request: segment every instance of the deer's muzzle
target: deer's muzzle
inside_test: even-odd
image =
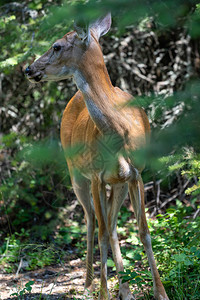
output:
[[[31,66],[28,66],[25,71],[25,73],[28,79],[32,82],[37,82],[41,81],[41,80],[43,76],[42,72],[40,71],[35,71],[33,67],[32,69]]]

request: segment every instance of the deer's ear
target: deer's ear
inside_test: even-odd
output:
[[[111,24],[111,15],[109,12],[107,15],[101,18],[97,19],[94,23],[90,24],[89,28],[92,30],[95,35],[98,41],[100,37],[104,35],[110,30]]]
[[[84,30],[81,26],[80,28],[75,22],[74,27],[74,28],[77,33],[78,37],[82,42],[84,44],[86,45],[84,46],[88,46],[90,42],[91,36],[89,28],[88,30]]]

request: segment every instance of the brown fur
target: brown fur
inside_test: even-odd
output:
[[[99,299],[104,300],[110,299],[107,284],[107,260],[108,244],[110,241],[119,279],[119,297],[123,300],[133,300],[128,284],[122,281],[120,275],[124,270],[116,229],[118,212],[127,194],[128,190],[138,223],[140,237],[146,251],[152,274],[154,287],[154,295],[157,300],[169,300],[162,285],[153,254],[150,237],[145,214],[144,191],[141,173],[144,167],[144,162],[138,165],[135,159],[135,152],[148,143],[150,132],[150,127],[148,119],[143,109],[129,105],[133,97],[129,94],[112,85],[105,65],[102,52],[98,40],[100,36],[109,30],[112,18],[108,14],[106,17],[98,20],[92,25],[88,33],[79,35],[74,31],[67,34],[55,43],[61,47],[59,51],[52,47],[40,58],[32,64],[28,70],[28,76],[31,81],[50,80],[59,80],[74,75],[79,90],[68,103],[63,114],[60,133],[62,146],[65,151],[74,190],[85,212],[87,223],[87,270],[85,288],[92,291],[93,271],[93,251],[95,220],[96,215],[99,227],[99,243],[101,258],[101,281]],[[106,198],[106,183],[111,184],[111,194],[109,199]],[[69,156],[66,152],[72,147],[73,156]],[[91,192],[93,197],[91,201]]]

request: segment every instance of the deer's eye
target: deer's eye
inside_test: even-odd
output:
[[[59,51],[61,49],[61,45],[56,44],[54,45],[53,46],[54,51]]]

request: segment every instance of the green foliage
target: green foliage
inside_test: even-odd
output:
[[[83,0],[76,1],[58,0],[52,4],[47,0],[42,1],[32,1],[24,7],[24,4],[10,4],[10,13],[6,13],[7,10],[3,7],[4,13],[0,20],[1,35],[0,48],[1,46],[0,62],[0,66],[6,73],[10,73],[12,67],[20,63],[29,59],[34,55],[41,55],[49,46],[55,40],[66,33],[72,25],[72,17],[83,19],[88,22],[111,10],[121,31],[127,26],[141,22],[145,16],[154,17],[157,24],[164,28],[176,26],[177,22],[187,23],[191,31],[191,35],[195,37],[199,36],[198,28],[200,23],[199,4],[197,6],[195,13],[191,15],[189,13],[191,9],[199,1],[191,0],[193,1],[169,0],[160,2],[156,1],[150,1],[143,0],[139,2],[126,0],[127,1],[118,0],[114,4],[112,0],[108,0],[101,2],[94,0],[87,1]],[[23,12],[22,16],[14,13],[20,8]]]
[[[198,196],[200,192],[200,158],[199,153],[195,152],[193,148],[189,148],[184,148],[177,154],[173,153],[175,154],[167,156],[161,158],[160,161],[161,164],[165,170],[165,176],[167,172],[169,174],[174,174],[174,172],[180,172],[181,170],[181,175],[192,181],[195,181],[195,184],[185,190],[186,195],[192,195],[193,197],[193,202],[194,204],[197,199],[198,201]]]
[[[63,35],[73,27],[73,19],[88,22],[111,10],[118,32],[113,37],[113,42],[128,25],[139,24],[140,30],[146,30],[152,17],[156,27],[149,29],[165,36],[173,29],[185,28],[195,40],[199,39],[200,12],[200,4],[196,5],[197,1],[175,0],[165,1],[125,1],[119,0],[93,1],[54,1],[44,0],[24,1],[21,8],[17,10],[16,1],[9,9],[3,8],[0,23],[0,49],[0,65],[3,81],[3,108],[2,129],[4,133],[1,149],[9,163],[5,167],[0,191],[3,217],[5,228],[0,234],[5,239],[0,246],[0,263],[7,272],[16,271],[21,260],[25,262],[24,270],[30,270],[57,262],[63,254],[61,248],[74,246],[77,255],[85,256],[85,227],[74,221],[64,222],[64,213],[60,211],[60,207],[69,206],[66,200],[69,196],[70,190],[65,187],[70,185],[63,154],[57,141],[59,121],[67,99],[73,94],[75,89],[65,88],[62,82],[29,87],[21,73],[23,68],[49,48],[52,42]],[[198,204],[200,185],[199,142],[199,103],[200,97],[199,82],[192,81],[185,86],[185,82],[191,75],[189,69],[185,81],[176,87],[181,90],[173,95],[151,94],[137,98],[131,105],[143,106],[148,112],[153,130],[151,147],[137,154],[139,160],[151,162],[148,166],[151,179],[153,169],[159,177],[172,176],[181,170],[182,175],[191,180],[195,179],[195,184],[187,189],[186,193],[193,196],[192,207]],[[156,220],[149,221],[154,250],[166,289],[170,299],[199,299],[199,283],[200,252],[199,245],[199,218],[191,219],[192,208],[184,206],[177,200],[177,206],[168,209],[165,215],[158,215]],[[123,206],[118,223],[118,233],[126,239],[127,247],[122,249],[126,271],[122,276],[124,281],[128,281],[142,290],[147,300],[152,294],[152,289],[149,295],[145,295],[145,286],[153,284],[148,270],[139,273],[134,271],[133,261],[140,262],[142,258],[146,269],[147,263],[141,243],[130,219],[130,212]],[[27,292],[31,292],[31,282],[14,295],[22,296]],[[108,259],[108,266],[114,268],[113,259]],[[52,238],[56,244],[56,248],[48,243]],[[69,153],[72,157],[77,149],[70,149]],[[128,224],[124,230],[124,222]],[[146,95],[151,93],[148,88]],[[108,153],[103,153],[106,158]],[[81,218],[75,215],[75,219]]]
[[[24,150],[20,154],[16,155],[11,159],[11,163],[13,170],[12,175],[5,178],[3,183],[0,188],[1,195],[4,202],[3,212],[10,216],[16,216],[11,220],[13,229],[16,230],[19,225],[22,226],[32,223],[32,219],[43,219],[49,222],[56,216],[56,211],[62,204],[65,199],[65,195],[59,190],[57,191],[56,186],[65,182],[67,185],[66,174],[67,174],[65,161],[61,151],[57,143],[53,141],[44,143],[41,145],[36,144],[29,147],[28,139],[13,133],[3,137],[3,144],[7,147],[18,148],[17,141],[20,141],[20,147],[24,146]],[[51,227],[50,225],[44,237],[45,240],[48,235]],[[49,209],[45,208],[46,205]]]
[[[88,291],[88,295],[82,295],[82,292],[78,294],[81,294],[79,295],[78,296],[75,290],[73,291],[75,295],[76,294],[78,297],[77,299],[74,295],[72,299],[75,300],[79,300],[81,296],[81,299],[83,300],[87,300],[91,299],[91,295],[93,295],[94,300],[97,296],[95,292],[90,293],[92,292],[86,289]]]
[[[84,259],[86,255],[86,242],[85,244],[86,238],[86,227],[85,225],[81,225],[77,222],[70,222],[70,220],[68,226],[60,228],[58,233],[56,236],[56,243],[62,247],[63,245],[68,246],[74,246],[76,250],[77,253],[76,253],[80,258]]]
[[[54,240],[54,244],[44,243],[30,243],[31,239],[31,231],[26,231],[23,227],[20,233],[15,232],[15,233],[5,238],[4,242],[0,248],[0,264],[4,269],[7,273],[11,273],[16,271],[16,270],[22,262],[21,268],[24,270],[32,270],[56,263],[58,263],[62,257],[63,257],[67,254],[63,251],[63,247],[75,247],[78,256],[85,259],[86,251],[85,243],[86,235],[86,230],[85,226],[81,226],[75,222],[69,222],[68,226],[63,228],[61,227],[56,235]],[[37,230],[42,230],[39,226]],[[36,230],[35,228],[32,230]]]
[[[0,45],[1,49],[0,60],[0,69],[4,69],[5,73],[10,73],[12,71],[12,67],[24,61],[30,59],[34,55],[41,55],[42,51],[49,46],[47,40],[41,39],[41,35],[38,36],[38,39],[36,43],[35,37],[35,33],[38,33],[41,22],[46,14],[48,10],[49,2],[48,0],[42,1],[33,1],[27,5],[26,7],[24,3],[9,3],[10,8],[10,12],[6,13],[9,9],[6,10],[5,6],[2,7],[2,12],[4,12],[1,17],[0,21],[1,35]],[[58,4],[62,1],[54,1],[55,4]],[[17,11],[21,11],[19,10],[23,11],[21,16]],[[56,37],[51,35],[52,39]],[[45,11],[42,11],[44,7]],[[22,22],[20,20],[22,17]]]
[[[146,287],[145,286],[149,285],[152,289],[152,279],[151,272],[147,270],[142,271],[139,273],[136,272],[130,269],[129,269],[124,272],[120,272],[123,279],[122,282],[127,282],[127,280],[130,284],[131,285],[136,285],[141,292],[142,292],[144,296],[141,298],[138,299],[149,299],[153,296],[153,292],[151,289],[150,291],[147,295],[146,291]],[[138,294],[138,290],[135,289],[133,293],[133,294],[137,295]]]
[[[27,292],[30,293],[31,293],[32,289],[32,285],[34,284],[34,281],[30,281],[26,283],[24,288],[20,290],[19,290],[15,293],[11,294],[11,296],[17,296],[18,298],[22,298]]]
[[[57,261],[60,255],[59,250],[52,246],[47,244],[30,244],[31,238],[30,231],[26,231],[22,228],[20,233],[15,232],[15,233],[5,238],[5,242],[3,244],[0,248],[0,256],[1,254],[0,263],[1,265],[7,273],[11,273],[15,271],[21,264],[21,268],[25,270],[32,270],[46,266],[51,264]]]
[[[200,158],[199,154],[194,153],[194,151],[190,150],[192,151],[187,151],[187,155],[185,160],[185,164],[183,168],[182,175],[184,175],[188,178],[190,179],[192,178],[196,178],[196,183],[191,187],[186,189],[185,193],[189,195],[191,194],[194,196],[196,196],[200,194]]]
[[[42,28],[54,27],[57,23],[61,24],[65,18],[71,19],[71,15],[88,22],[110,11],[116,18],[118,28],[124,30],[125,26],[132,25],[138,23],[145,17],[154,17],[157,24],[164,29],[172,28],[179,23],[182,25],[190,20],[192,29],[193,26],[196,28],[195,32],[196,36],[198,35],[197,30],[199,23],[199,16],[198,11],[194,16],[189,14],[190,10],[195,7],[195,6],[198,1],[194,0],[186,1],[178,0],[175,1],[171,0],[157,1],[155,0],[150,2],[146,0],[142,0],[139,2],[135,0],[118,0],[114,2],[111,0],[106,0],[102,2],[94,0],[87,1],[83,0],[77,1],[72,1],[70,6],[68,0],[64,0],[62,3],[62,7],[53,7]]]
[[[200,24],[200,4],[198,4],[200,3],[196,4],[196,8],[195,13],[191,16],[193,17],[188,19],[188,23],[189,31],[191,36],[196,39],[199,38],[199,33],[198,29]],[[199,2],[198,0],[197,2]]]
[[[178,200],[176,207],[170,207],[167,211],[165,215],[158,215],[156,219],[149,220],[148,223],[152,239],[152,244],[155,257],[159,263],[157,264],[168,295],[170,299],[198,299],[200,291],[199,281],[200,277],[200,260],[199,233],[200,219],[199,217],[194,220],[188,218],[192,211],[192,207],[186,207]],[[138,272],[134,271],[133,261],[140,261],[142,256],[145,267],[148,267],[147,259],[143,252],[141,244],[137,245],[139,254],[138,257],[134,256],[134,247],[130,250],[123,253],[130,262],[128,266],[132,265],[121,275],[124,282],[129,281],[132,285],[136,284],[144,293],[147,283],[150,287],[152,283],[151,274],[148,270]],[[149,295],[153,295],[151,290]]]

